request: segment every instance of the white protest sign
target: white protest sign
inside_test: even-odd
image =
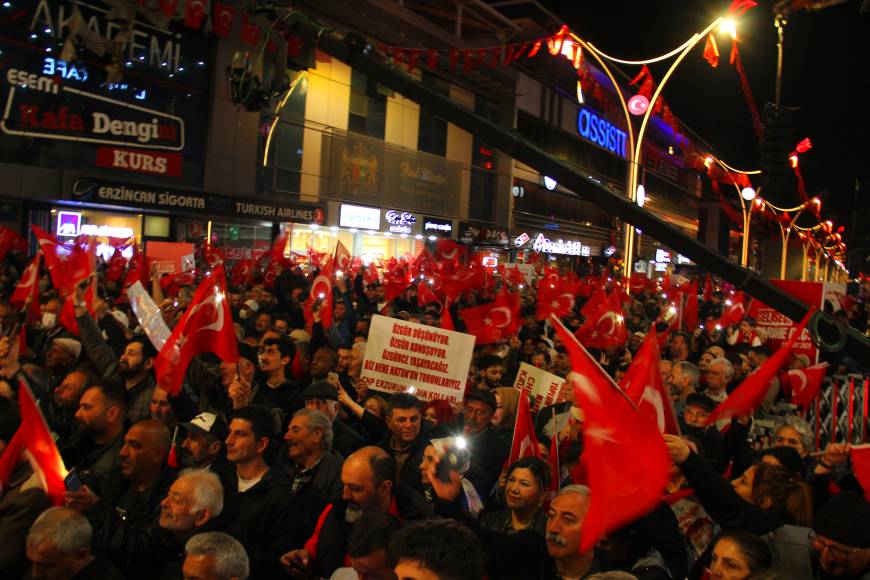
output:
[[[570,387],[565,379],[526,363],[521,363],[514,385],[521,392],[524,388],[535,399],[531,411],[536,412],[545,407],[567,400]]]
[[[132,309],[145,333],[158,351],[163,347],[172,332],[164,320],[160,309],[138,280],[127,289],[127,295]]]
[[[360,380],[371,389],[393,393],[407,391],[414,386],[414,395],[426,400],[442,399],[452,402],[462,402],[475,340],[475,336],[376,315],[372,318]]]

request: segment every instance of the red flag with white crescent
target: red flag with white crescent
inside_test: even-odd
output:
[[[519,401],[510,451],[504,466],[508,467],[521,458],[530,457],[538,457],[539,454],[538,443],[535,433],[534,422],[532,418],[529,402],[529,395],[527,389],[522,389],[519,395]]]
[[[213,6],[212,27],[216,35],[220,37],[225,37],[230,34],[235,14],[235,8],[228,4],[220,2],[215,2]]]
[[[189,306],[159,353],[154,364],[159,386],[173,397],[180,392],[187,368],[193,357],[205,352],[212,352],[226,362],[236,362],[238,358],[237,342],[233,327],[232,313],[226,295],[226,283],[223,265],[219,265],[203,278],[198,287]]]
[[[332,323],[333,303],[333,263],[331,258],[327,258],[326,262],[312,282],[311,285],[308,298],[305,303],[303,312],[309,328],[313,325],[313,308],[318,301],[320,305],[320,311],[321,323],[324,329],[330,328]]]
[[[32,323],[40,319],[39,291],[39,266],[42,255],[39,251],[36,255],[30,262],[22,274],[10,299],[10,303],[18,310],[24,309],[30,299],[28,310],[28,321]]]
[[[583,345],[602,350],[622,345],[627,341],[628,335],[621,303],[614,292],[607,299],[605,303],[601,304],[598,310],[587,318],[582,326],[576,331],[575,336]]]
[[[643,343],[619,384],[625,391],[628,396],[638,407],[641,413],[645,415],[656,425],[660,432],[675,435],[680,435],[679,426],[670,399],[662,380],[658,367],[660,356],[660,350],[654,328],[647,333]]]
[[[459,311],[459,317],[464,323],[466,327],[466,332],[475,336],[477,345],[490,344],[515,335],[523,322],[520,313],[520,306],[519,295],[509,293],[504,290],[497,295],[495,300],[483,305],[464,309]]]
[[[806,408],[811,407],[821,387],[828,370],[828,363],[821,364],[807,367],[803,369],[795,369],[789,370],[786,374],[789,380],[791,395],[790,403]]]

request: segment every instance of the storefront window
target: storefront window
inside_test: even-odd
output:
[[[214,244],[221,252],[227,261],[234,261],[244,259],[256,259],[269,252],[272,244],[272,228],[271,224],[258,225],[220,222],[211,222],[211,236]],[[198,243],[205,239],[208,231],[208,221],[191,221],[184,224],[183,228],[185,241],[191,243]]]
[[[142,216],[138,214],[125,214],[88,210],[73,211],[65,208],[51,209],[51,224],[52,230],[61,242],[72,242],[77,235],[92,236],[97,240],[97,254],[108,260],[114,253],[114,248],[109,237],[118,240],[126,240],[133,238],[138,243],[142,243]],[[123,253],[128,258],[132,256],[132,246]]]
[[[414,256],[420,251],[423,242],[418,240],[416,236],[362,231],[352,229],[335,227],[327,228],[321,227],[313,230],[307,226],[294,227],[291,239],[291,252],[302,255],[307,255],[309,249],[321,253],[333,254],[339,241],[345,246],[352,255],[360,257],[365,264],[387,259]]]

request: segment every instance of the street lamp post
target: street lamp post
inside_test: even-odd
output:
[[[797,220],[804,210],[811,205],[815,205],[818,213],[821,203],[820,199],[817,197],[803,203],[799,206],[791,208],[779,208],[770,203],[765,200],[764,204],[774,210],[779,211],[786,215],[792,212],[797,212],[790,217],[786,225],[777,219],[777,223],[780,229],[782,245],[780,275],[780,279],[786,279],[786,274],[788,246],[792,230],[796,229],[795,224]]]

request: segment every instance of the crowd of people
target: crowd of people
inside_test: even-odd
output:
[[[32,391],[69,473],[61,505],[53,505],[38,474],[23,454],[5,476],[0,503],[0,578],[245,580],[283,578],[434,580],[624,578],[657,579],[716,578],[870,579],[870,505],[851,467],[849,444],[832,442],[817,452],[814,431],[790,402],[791,390],[784,374],[774,380],[759,412],[708,424],[708,415],[772,354],[766,340],[749,317],[720,328],[724,299],[719,289],[700,302],[698,328],[678,328],[664,320],[668,300],[656,285],[629,293],[623,307],[629,337],[622,345],[589,351],[616,381],[626,373],[649,331],[662,333],[659,370],[676,412],[681,434],[663,435],[673,465],[659,503],[644,516],[604,535],[593,549],[580,551],[580,535],[593,493],[582,478],[584,411],[571,397],[535,413],[536,451],[508,464],[522,394],[512,386],[522,362],[565,378],[573,370],[569,353],[548,322],[536,319],[536,285],[517,284],[523,321],[517,332],[475,348],[463,402],[422,401],[411,391],[390,394],[370,388],[360,379],[373,315],[384,315],[439,328],[449,316],[457,331],[465,330],[461,309],[489,301],[506,281],[496,278],[491,288],[469,288],[450,306],[419,302],[415,285],[387,300],[385,285],[362,271],[334,278],[332,301],[321,301],[308,313],[305,306],[315,273],[286,267],[269,287],[255,280],[227,289],[239,354],[238,362],[201,354],[187,368],[181,393],[172,396],[159,386],[154,367],[157,351],[128,304],[121,284],[107,280],[105,267],[65,298],[52,286],[48,271],[39,273],[39,318],[19,329],[20,313],[7,302],[23,264],[10,257],[3,278],[6,300],[0,301],[0,454],[7,452],[20,425],[18,389]],[[179,284],[170,291],[155,277],[149,281],[164,318],[172,328],[190,302],[196,284]],[[843,315],[859,323],[870,295],[870,283],[854,296],[854,308]],[[583,326],[581,297],[561,319],[572,332]],[[77,333],[61,323],[66,300],[72,300]],[[805,368],[812,362],[802,355],[790,357],[788,368]],[[331,306],[331,323],[324,329],[322,307]],[[89,288],[97,292],[92,304],[83,299]]]

